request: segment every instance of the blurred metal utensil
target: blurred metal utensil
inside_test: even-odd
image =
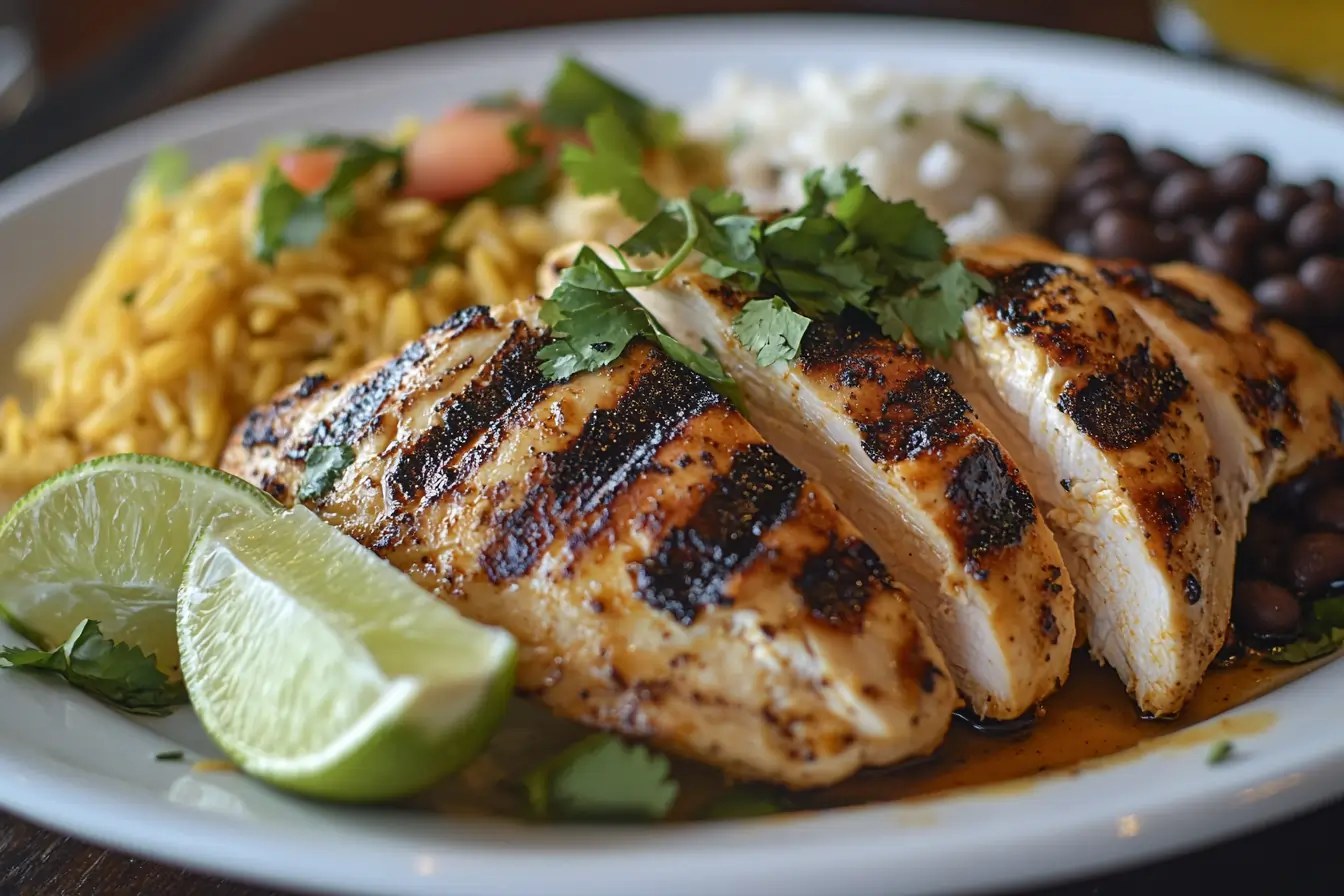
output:
[[[9,126],[0,130],[0,181],[66,147],[129,120],[181,95],[278,17],[301,4],[302,0],[183,0],[125,42],[80,71],[40,92]],[[0,92],[0,106],[7,96]]]

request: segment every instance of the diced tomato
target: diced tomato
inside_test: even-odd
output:
[[[319,149],[289,151],[280,156],[277,163],[280,170],[291,184],[302,193],[310,194],[320,190],[331,180],[339,161],[339,155],[335,150]]]

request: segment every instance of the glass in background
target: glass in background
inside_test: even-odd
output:
[[[1154,17],[1159,34],[1168,45],[1180,51],[1221,57],[1268,70],[1276,74],[1344,95],[1344,0],[1154,0]]]

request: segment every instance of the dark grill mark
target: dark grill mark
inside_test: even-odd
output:
[[[865,453],[874,463],[899,462],[962,440],[965,434],[970,406],[955,389],[948,374],[929,366],[919,350],[887,338],[867,322],[849,315],[816,321],[806,331],[798,360],[804,373],[831,382],[831,389],[855,389],[843,408],[858,428]]]
[[[964,397],[952,387],[951,378],[944,372],[928,366],[922,374],[908,380],[899,388],[888,391],[884,397],[879,419],[871,421],[858,421],[864,451],[874,462],[892,462],[905,460],[958,441],[962,436],[960,425],[964,423],[971,408]]]
[[[1065,313],[1067,304],[1076,303],[1075,285],[1078,275],[1067,267],[1043,262],[1029,262],[1005,271],[988,271],[995,289],[981,298],[980,305],[993,309],[996,317],[1013,336],[1029,337],[1059,364],[1085,365],[1091,353],[1091,334],[1077,333],[1068,321],[1052,319],[1047,313],[1059,315]]]
[[[371,376],[354,386],[315,428],[312,433],[289,451],[288,456],[293,459],[302,459],[313,445],[349,445],[358,441],[379,416],[383,404],[400,386],[407,375],[430,354],[423,340],[411,343],[396,357]],[[482,305],[459,310],[441,324],[431,329],[432,333],[447,332],[450,340],[471,329],[493,328],[498,325]]]
[[[1040,625],[1042,634],[1049,639],[1052,644],[1058,643],[1060,633],[1056,618],[1051,607],[1048,603],[1042,603],[1040,610]]]
[[[1188,526],[1191,519],[1200,510],[1201,504],[1196,493],[1188,487],[1179,484],[1174,490],[1163,487],[1155,488],[1142,488],[1131,490],[1130,494],[1147,530],[1161,535],[1168,555],[1173,551],[1174,538]]]
[[[536,354],[549,340],[520,321],[515,321],[508,339],[486,363],[481,371],[461,393],[448,401],[442,411],[442,422],[423,432],[399,458],[386,479],[395,501],[406,502],[422,493],[428,502],[440,498],[458,479],[459,469],[452,465],[455,458],[513,406],[531,397],[538,397],[546,380],[540,370]]]
[[[320,387],[328,382],[328,377],[324,374],[318,374],[306,376],[299,383],[295,391],[296,396],[301,399],[309,398]]]
[[[830,545],[824,550],[808,558],[793,582],[814,617],[838,629],[855,632],[861,628],[866,605],[874,589],[895,587],[875,553],[867,544],[855,538],[846,539],[843,543],[832,533]]]
[[[963,560],[968,572],[982,581],[986,574],[980,562],[989,552],[1019,544],[1035,519],[1035,507],[1033,497],[1014,469],[1010,469],[997,444],[977,438],[977,443],[956,467],[945,495],[956,510],[956,521],[961,531],[960,545],[965,553]]]
[[[937,679],[942,676],[942,671],[935,665],[931,662],[926,661],[923,671],[920,678],[920,685],[923,692],[927,694],[933,693],[937,683]]]
[[[1293,375],[1285,377],[1271,375],[1264,378],[1238,377],[1239,385],[1235,399],[1240,412],[1249,419],[1268,422],[1271,417],[1278,415],[1286,416],[1288,420],[1296,422],[1300,420],[1299,410],[1292,398],[1290,389]]]
[[[1192,574],[1187,574],[1184,578],[1183,584],[1184,596],[1188,604],[1194,605],[1200,601],[1202,596],[1202,588],[1197,578]]]
[[[1103,281],[1112,286],[1144,299],[1158,300],[1164,302],[1182,319],[1205,331],[1214,331],[1218,329],[1218,309],[1205,299],[1174,283],[1155,277],[1149,269],[1139,266],[1123,268],[1102,268],[1099,273]]]
[[[244,449],[250,449],[262,445],[277,445],[282,437],[288,434],[288,430],[281,427],[283,411],[290,407],[290,402],[283,401],[255,409],[247,417],[241,437],[241,444]]]
[[[726,582],[760,553],[762,537],[790,517],[807,477],[768,445],[756,443],[735,454],[728,472],[713,479],[713,488],[690,520],[667,535],[655,554],[644,560],[637,570],[637,595],[648,605],[671,614],[682,625],[692,625],[702,607],[732,603],[725,593]]]
[[[582,430],[567,448],[542,455],[535,479],[517,508],[494,521],[495,535],[481,554],[481,565],[495,584],[528,572],[560,532],[603,507],[647,471],[655,468],[654,456],[692,420],[712,407],[726,405],[727,401],[696,373],[656,355],[654,366],[622,394],[614,408],[594,410],[585,421]],[[599,528],[607,522],[605,515],[594,525]],[[583,539],[591,538],[594,532],[584,532]]]
[[[1089,375],[1081,387],[1074,381],[1068,382],[1058,401],[1059,409],[1073,419],[1080,429],[1102,448],[1116,450],[1128,449],[1144,442],[1160,429],[1172,404],[1184,396],[1189,388],[1187,380],[1174,361],[1160,362],[1152,360],[1148,345],[1144,343],[1131,355],[1120,360],[1113,372]]]
[[[1265,433],[1265,440],[1269,447],[1276,450],[1282,450],[1286,448],[1287,441],[1283,432],[1276,428],[1270,428]]]

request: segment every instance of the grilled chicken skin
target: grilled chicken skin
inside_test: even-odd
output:
[[[1020,465],[1051,526],[1078,591],[1081,616],[1093,654],[1114,666],[1144,713],[1174,715],[1189,698],[1222,643],[1230,615],[1231,581],[1218,570],[1214,544],[1217,528],[1212,481],[1218,466],[1194,391],[1171,352],[1114,289],[1069,265],[1069,255],[1010,240],[998,244],[961,247],[957,252],[996,287],[966,314],[967,338],[957,345],[948,369]]]
[[[732,320],[750,296],[701,274],[687,274],[632,292],[674,336],[689,345],[707,341],[741,387],[752,421],[773,446],[830,490],[899,583],[907,587],[973,710],[981,716],[1008,719],[1021,715],[1058,688],[1067,677],[1074,636],[1073,588],[1057,547],[1013,461],[981,424],[945,374],[930,366],[916,347],[900,344],[854,320],[825,320],[812,322],[797,360],[761,368],[731,333]],[[575,252],[556,252],[541,276],[546,281]]]
[[[309,506],[470,618],[509,629],[520,642],[517,686],[563,717],[633,736],[747,777],[802,788],[831,784],[867,765],[885,765],[934,750],[945,732],[956,697],[941,655],[874,554],[825,493],[766,444],[737,411],[701,378],[639,341],[614,365],[560,382],[547,382],[536,359],[547,339],[522,305],[510,310],[466,309],[405,348],[399,357],[372,365],[341,382],[306,381],[250,415],[227,448],[221,466],[291,501],[312,445],[350,444],[357,455],[331,491]]]

